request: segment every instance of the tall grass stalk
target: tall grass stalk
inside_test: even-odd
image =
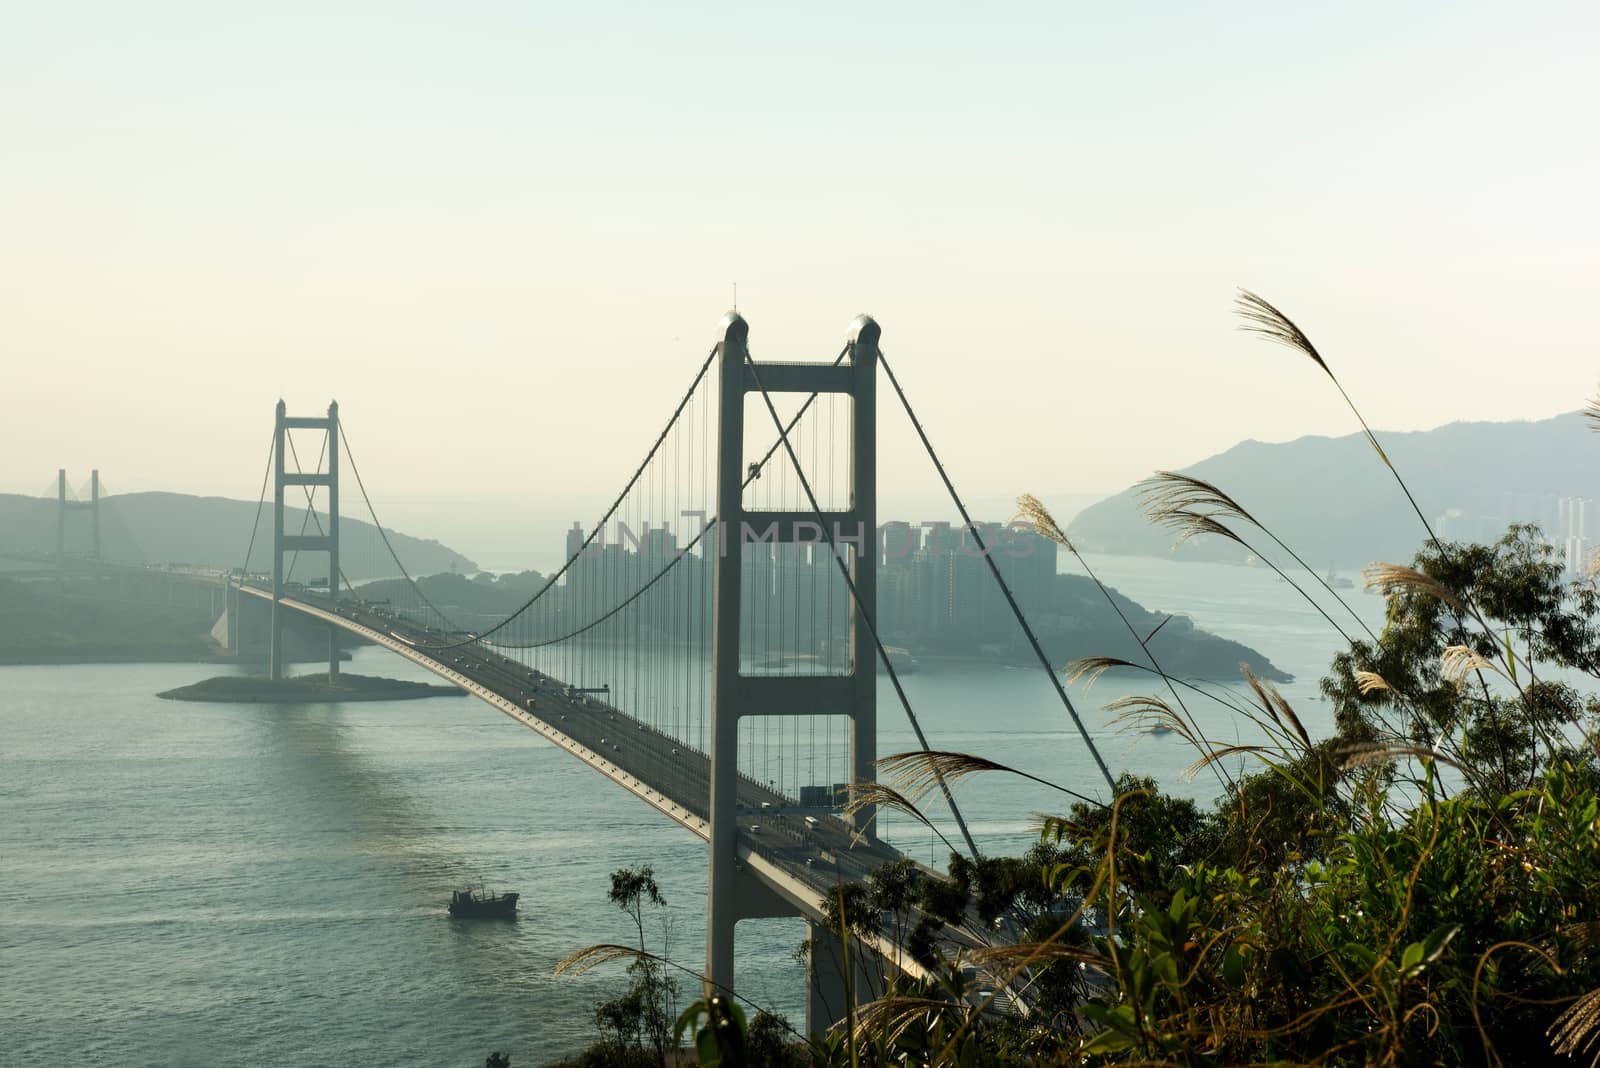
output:
[[[1073,556],[1113,610],[1150,662],[1150,667],[1161,677],[1194,733],[1201,733],[1197,722],[1177,691],[1174,681],[1151,650],[1148,644],[1160,627],[1143,637],[1127,617],[1108,588],[1065,533],[1048,509],[1038,498],[1029,493],[1017,497],[1018,519],[1024,520],[1037,533],[1062,546]],[[1214,765],[1213,770],[1220,786],[1227,790],[1236,788],[1232,778],[1219,766]]]
[[[1152,505],[1198,512],[1212,516],[1226,515],[1249,524],[1265,534],[1303,569],[1362,627],[1375,644],[1380,641],[1366,622],[1337,591],[1290,546],[1232,497],[1213,484],[1197,477],[1170,471],[1160,471],[1138,484],[1137,488],[1148,512]]]

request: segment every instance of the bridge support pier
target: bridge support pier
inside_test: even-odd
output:
[[[240,608],[241,597],[236,586],[230,581],[225,591],[224,606],[226,629],[226,649],[232,655],[237,656],[241,653]],[[245,580],[241,577],[241,583]]]
[[[276,406],[274,495],[272,595],[270,618],[269,678],[276,681],[284,678],[283,616],[280,604],[285,576],[283,566],[284,546],[285,492],[286,404],[281,398]]]
[[[877,551],[876,518],[875,382],[880,328],[865,315],[853,322],[846,373],[829,364],[785,364],[773,375],[777,392],[842,393],[852,398],[850,507],[826,512],[822,518],[834,528],[814,544],[830,544],[846,560],[858,600],[849,607],[850,666],[844,675],[756,677],[742,673],[740,643],[743,552],[747,527],[777,530],[777,541],[803,541],[800,531],[817,529],[815,510],[747,513],[743,505],[746,394],[760,391],[754,379],[761,365],[749,366],[748,325],[735,311],[722,320],[723,338],[719,345],[720,404],[717,473],[718,526],[716,541],[709,819],[710,831],[707,918],[707,993],[734,989],[734,927],[743,914],[746,878],[740,879],[737,760],[739,719],[804,706],[816,713],[851,717],[850,793],[854,800],[857,784],[875,780],[876,732],[876,648],[867,624],[875,609]],[[871,837],[873,812],[869,806],[852,817],[857,829]]]
[[[808,925],[806,1034],[823,1034],[847,1017],[847,1007],[852,1000],[858,1006],[871,1000],[880,993],[872,968],[861,952],[859,943],[853,943],[848,951],[838,931],[825,923],[810,921]],[[850,983],[845,982],[847,957]]]

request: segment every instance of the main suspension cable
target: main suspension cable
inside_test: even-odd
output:
[[[1041,666],[1049,677],[1062,703],[1094,759],[1112,794],[1116,793],[1115,781],[1060,680],[1004,578],[945,469],[938,457],[924,429],[887,360],[880,350],[879,360],[919,438],[958,511],[966,528],[972,531],[979,549],[1013,614],[1025,633]]]
[[[484,644],[499,648],[537,648],[558,643],[581,635],[607,621],[636,601],[642,596],[695,548],[709,531],[715,528],[718,516],[711,515],[700,531],[665,566],[638,589],[601,616],[558,637],[523,643],[504,643],[487,641],[488,631],[479,636]],[[758,478],[782,443],[781,437],[772,443],[760,460],[750,466],[741,485],[742,490]],[[788,423],[787,429],[792,430],[801,420],[820,394],[813,392],[805,400]],[[833,367],[841,363],[849,350],[847,345],[833,361]]]
[[[248,577],[250,561],[264,508],[265,493],[271,477],[273,462],[276,451],[276,430],[269,439],[269,447],[260,492],[258,496],[258,505],[240,576],[239,584],[241,589]]]
[[[341,442],[367,509],[380,538],[406,581],[413,589],[421,600],[440,617],[450,629],[454,629],[451,619],[430,600],[406,569],[388,538],[385,529],[377,517],[369,495],[366,490],[355,458],[344,429],[341,416],[338,422],[338,431]]]
[[[656,440],[614,501],[573,554],[528,600],[505,619],[473,637],[457,642],[439,645],[416,643],[416,647],[440,651],[456,648],[482,640],[499,631],[520,616],[556,584],[585,552],[622,504],[654,457],[716,358],[718,349],[713,347]]]

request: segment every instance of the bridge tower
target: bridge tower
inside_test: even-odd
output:
[[[67,473],[65,468],[58,469],[57,486],[57,516],[55,560],[58,572],[64,571],[66,555],[66,514],[68,509],[67,486]]]
[[[748,324],[736,311],[723,318],[720,348],[720,413],[717,467],[718,531],[715,570],[709,860],[707,924],[707,975],[713,991],[733,989],[735,925],[739,919],[779,914],[763,904],[763,889],[739,865],[736,803],[738,724],[746,716],[809,714],[847,715],[850,719],[851,794],[857,782],[875,781],[876,737],[876,645],[861,616],[875,616],[877,550],[875,404],[880,328],[870,317],[860,316],[851,324],[850,361],[838,364],[766,363],[749,367]],[[826,545],[813,510],[760,512],[743,508],[745,417],[746,395],[764,388],[770,393],[836,393],[852,398],[849,508],[821,513],[839,553],[845,553],[859,602],[849,609],[849,668],[845,674],[798,676],[746,675],[741,670],[740,632],[743,546],[747,532],[763,536],[775,530],[777,541]],[[813,979],[832,987],[831,1018],[841,1010],[841,976],[822,978],[820,964]],[[873,812],[865,808],[853,817],[856,829],[873,834]],[[813,962],[831,932],[812,925]],[[813,1030],[824,1023],[808,1010]]]
[[[97,468],[91,471],[91,496],[90,505],[93,536],[92,549],[92,559],[96,565],[100,564],[102,547],[101,540],[100,498],[101,492],[99,473]]]
[[[309,551],[327,551],[330,608],[337,605],[340,574],[339,549],[339,504],[338,481],[339,432],[337,401],[329,404],[326,417],[290,417],[281,398],[277,405],[274,454],[273,597],[271,608],[269,675],[274,680],[284,678],[283,616],[280,604],[284,587],[284,557],[286,552]],[[328,527],[318,535],[290,534],[284,529],[286,486],[327,486]],[[309,473],[286,470],[287,432],[294,429],[324,430],[326,434],[327,471]],[[330,681],[337,681],[339,666],[338,627],[328,624],[328,669]]]
[[[58,571],[65,568],[68,514],[71,509],[84,507],[83,502],[68,500],[67,470],[58,468],[57,482],[56,537],[55,561]],[[91,471],[90,490],[91,496],[87,506],[91,516],[92,540],[91,561],[98,566],[101,559],[101,534],[100,503],[101,487],[98,468]]]

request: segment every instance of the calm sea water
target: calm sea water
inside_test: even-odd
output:
[[[610,871],[627,864],[654,864],[670,905],[663,918],[669,954],[694,967],[703,959],[704,848],[699,841],[502,715],[472,699],[266,707],[162,702],[153,694],[216,673],[207,665],[93,665],[0,668],[0,1064],[106,1063],[127,1066],[261,1064],[480,1065],[489,1050],[508,1050],[519,1065],[540,1064],[579,1048],[593,1036],[591,1006],[623,986],[619,969],[559,979],[551,971],[562,955],[593,942],[630,940],[631,924],[604,900]],[[1285,690],[1315,732],[1328,722],[1314,685],[1337,644],[1326,624],[1270,574],[1256,569],[1116,559],[1101,564],[1102,577],[1149,607],[1190,613],[1201,625],[1259,648],[1299,679]],[[1096,792],[1099,776],[1041,673],[1005,668],[931,669],[904,680],[933,746],[977,752],[1088,793]],[[1110,678],[1073,696],[1113,769],[1133,767],[1184,793],[1210,798],[1215,782],[1178,780],[1193,755],[1176,737],[1129,737],[1108,731],[1103,704],[1144,686]],[[799,921],[741,924],[738,983],[746,996],[802,1020],[803,974],[790,955],[805,933]],[[1031,812],[1062,809],[1063,795],[998,775],[964,784],[958,800],[987,850],[1025,850]],[[452,886],[479,880],[524,894],[517,923],[451,923],[442,908]],[[888,686],[880,693],[881,753],[915,744]],[[925,859],[944,852],[926,831],[903,818],[885,825],[888,838]],[[362,650],[350,671],[422,679],[420,670],[381,650]],[[1216,738],[1242,731],[1220,710],[1195,708]],[[1348,599],[1371,617],[1380,603],[1354,590]]]

